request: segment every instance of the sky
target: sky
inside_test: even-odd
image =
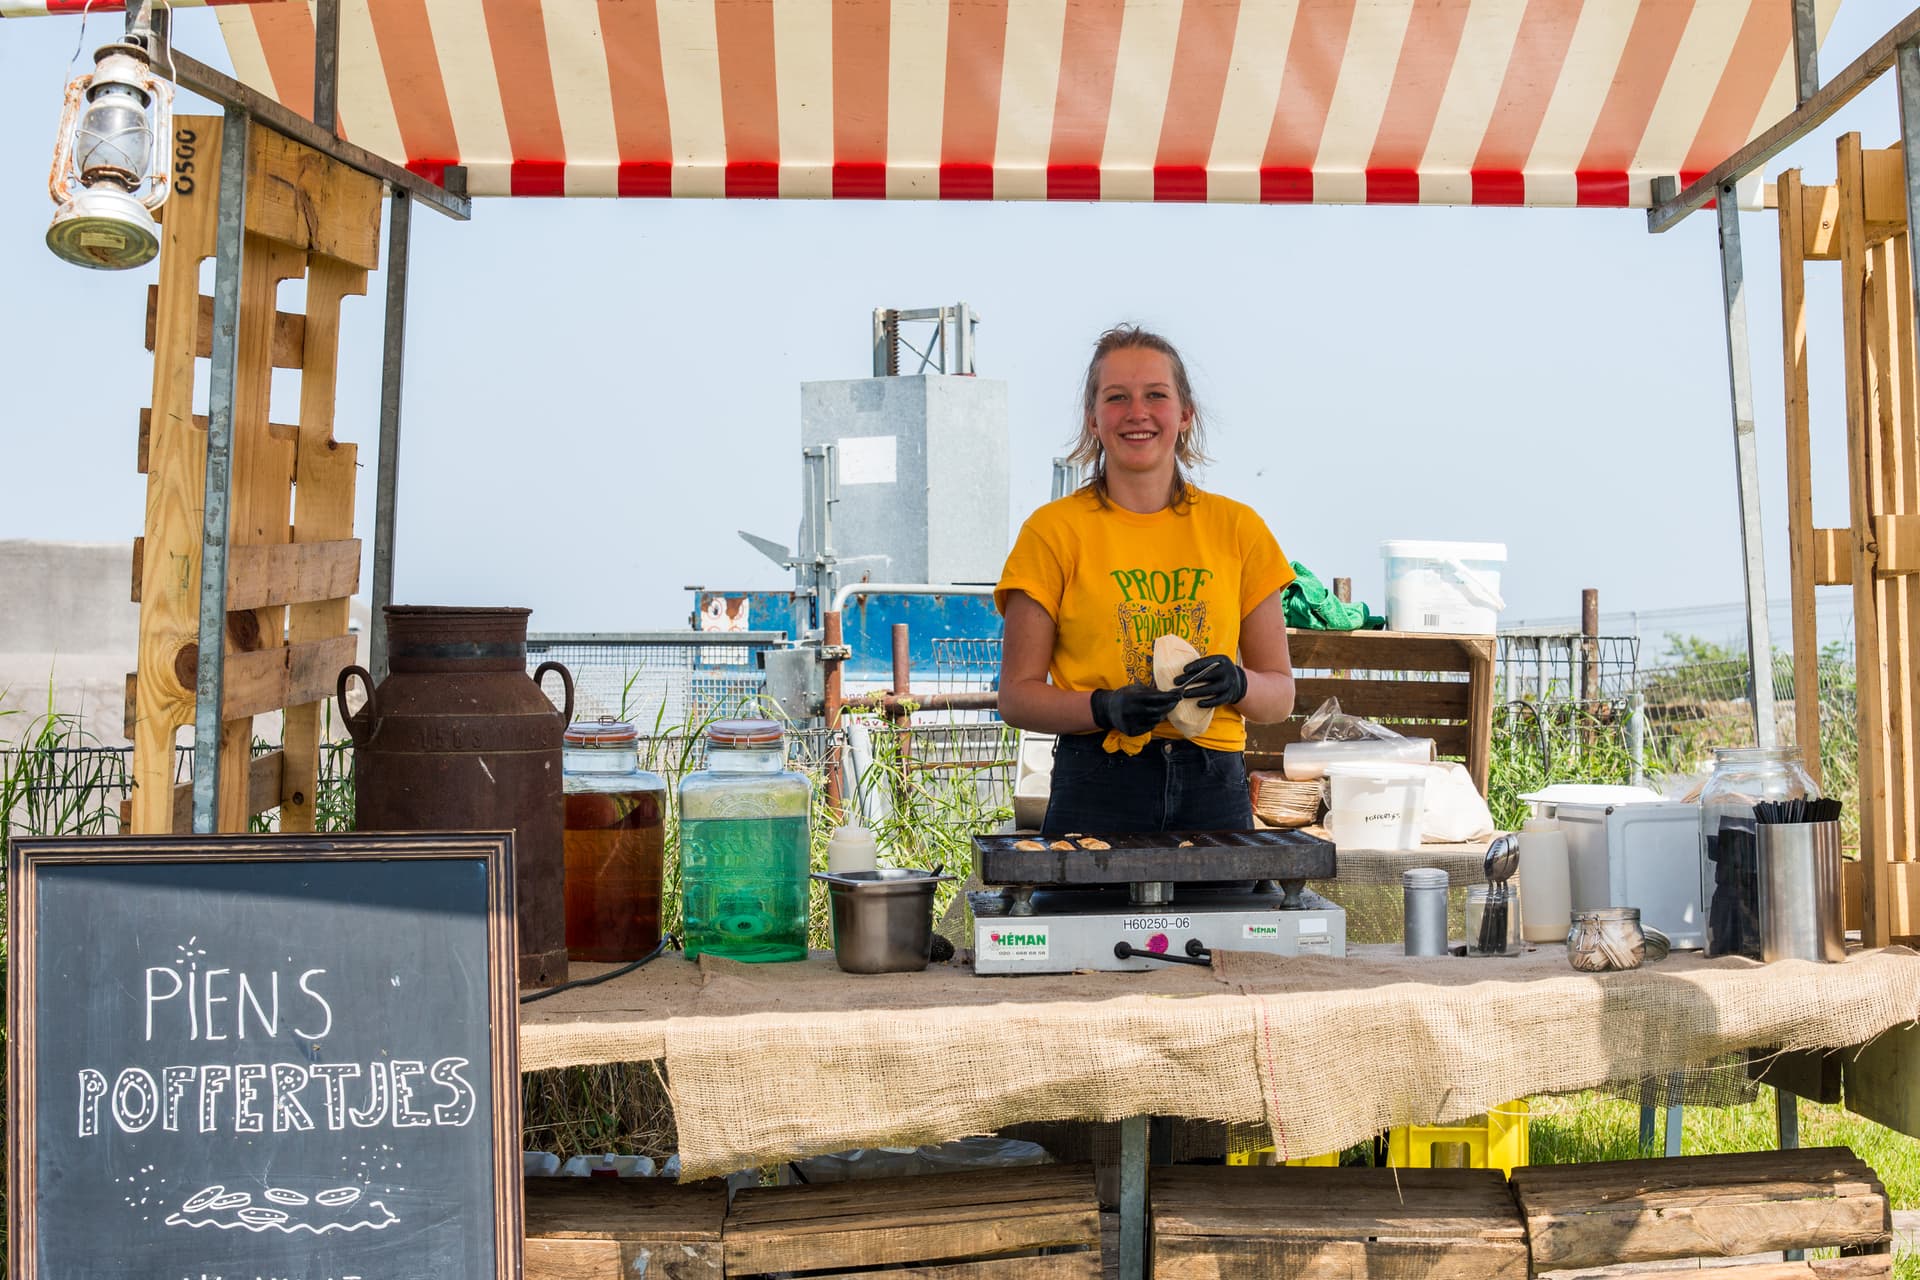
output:
[[[1608,614],[1739,601],[1742,583],[1727,359],[1714,219],[1705,211],[1654,237],[1642,211],[1403,207],[498,199],[477,201],[468,224],[415,208],[395,558],[396,603],[531,606],[535,631],[675,629],[687,625],[688,587],[779,589],[791,578],[735,536],[742,529],[792,545],[800,515],[800,383],[869,375],[872,309],[967,302],[979,315],[977,371],[1008,383],[1012,525],[1050,497],[1051,459],[1067,451],[1088,350],[1100,330],[1125,319],[1159,329],[1181,348],[1193,373],[1213,459],[1201,482],[1258,508],[1292,558],[1380,603],[1382,540],[1412,538],[1506,543],[1505,620],[1576,615],[1582,588],[1597,588]],[[119,28],[119,16],[49,18],[0,21],[0,232],[0,537],[125,542],[141,531],[145,480],[135,472],[136,421],[150,394],[151,360],[142,347],[145,289],[155,269],[105,274],[64,265],[45,249],[46,179],[64,85]],[[1769,588],[1784,598],[1788,574],[1776,223],[1771,212],[1742,215]],[[345,310],[336,436],[361,444],[358,526],[370,578],[384,272]],[[1831,267],[1810,285],[1816,525],[1847,523],[1838,294]],[[1809,182],[1831,182],[1835,137],[1856,129],[1870,148],[1898,140],[1890,75],[1765,172],[1803,165]],[[1829,77],[1908,12],[1909,0],[1844,0],[1820,59]],[[176,45],[218,67],[230,65],[208,10],[176,14]],[[276,374],[273,420],[293,421],[298,374]]]

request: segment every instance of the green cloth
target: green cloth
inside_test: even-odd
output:
[[[1293,560],[1292,567],[1297,577],[1283,590],[1283,607],[1286,625],[1291,628],[1343,631],[1385,628],[1386,619],[1370,610],[1366,604],[1342,602],[1303,564]]]

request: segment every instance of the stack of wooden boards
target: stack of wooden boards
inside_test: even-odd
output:
[[[1723,1280],[1865,1280],[1892,1276],[1891,1219],[1886,1193],[1870,1168],[1844,1147],[1516,1169],[1510,1182],[1492,1170],[1175,1166],[1154,1168],[1151,1186],[1151,1274],[1158,1280],[1524,1280],[1537,1275],[1677,1260],[1736,1259],[1797,1249],[1839,1248],[1842,1257],[1809,1261],[1749,1261],[1713,1270]],[[730,1206],[719,1183],[680,1186],[648,1180],[544,1179],[527,1182],[527,1280],[612,1280],[637,1275],[696,1280],[788,1274],[817,1278],[857,1274],[875,1280],[1096,1280],[1102,1269],[1101,1217],[1089,1166],[1051,1166],[742,1190]]]
[[[751,1189],[737,1193],[729,1209],[725,1187],[716,1182],[681,1187],[648,1179],[530,1179],[527,1183],[525,1280],[630,1280],[634,1277],[697,1280],[793,1273],[825,1278],[856,1272],[865,1280],[1094,1280],[1101,1275],[1100,1218],[1092,1168],[1081,1164],[1045,1166]]]
[[[1495,1170],[1287,1168],[1157,1169],[1151,1189],[1155,1280],[1244,1280],[1272,1276],[1351,1280],[1524,1280],[1533,1275],[1677,1260],[1740,1258],[1789,1250],[1838,1247],[1847,1257],[1811,1262],[1754,1262],[1713,1270],[1723,1280],[1860,1280],[1892,1276],[1891,1219],[1886,1193],[1870,1168],[1845,1147],[1519,1168],[1508,1182]]]

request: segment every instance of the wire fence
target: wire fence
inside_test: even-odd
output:
[[[122,810],[133,794],[130,748],[87,743],[76,725],[56,726],[57,738],[24,745],[0,745],[0,849],[14,836],[112,834],[123,830]],[[350,831],[353,826],[353,753],[350,741],[321,744],[315,799],[316,829],[323,831]],[[177,746],[171,778],[176,788],[192,781],[195,753],[191,746]],[[277,810],[255,816],[253,830],[277,830]],[[255,756],[277,750],[273,745],[256,741]]]
[[[1010,814],[1017,733],[1000,722],[929,724],[897,729],[883,721],[850,717],[847,728],[790,728],[785,736],[788,766],[806,774],[823,793],[834,762],[842,763],[845,793],[861,814],[871,815],[917,814],[918,820],[984,829]],[[132,796],[131,749],[80,742],[75,726],[56,741],[0,747],[0,837],[118,833],[123,803]],[[322,744],[316,798],[316,826],[325,832],[353,829],[355,755],[351,741]],[[707,739],[698,728],[679,728],[639,738],[639,766],[660,774],[672,790],[688,774],[707,767]],[[194,749],[177,746],[172,777],[176,787],[192,781]],[[255,817],[255,830],[277,830],[277,810]],[[256,742],[255,755],[278,748]]]
[[[1591,702],[1627,700],[1631,697],[1638,673],[1639,640],[1630,636],[1589,636],[1578,633],[1500,635],[1498,641],[1495,667],[1500,699],[1507,701],[1560,702],[1574,700]]]
[[[636,722],[641,728],[694,724],[712,718],[749,713],[759,706],[766,684],[760,656],[777,642],[773,633],[650,633],[528,636],[527,662],[530,675],[547,661],[566,665],[574,683],[576,719],[596,719],[605,716]]]

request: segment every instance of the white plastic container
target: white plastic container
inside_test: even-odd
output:
[[[1505,544],[1391,540],[1381,543],[1386,582],[1386,611],[1390,630],[1466,634],[1494,634],[1504,601],[1500,593],[1500,574],[1507,557]]]
[[[1331,797],[1326,827],[1337,848],[1403,850],[1419,848],[1427,771],[1423,766],[1380,763],[1341,762],[1326,767]]]
[[[1328,810],[1325,822],[1328,834],[1338,850],[1375,850],[1410,851],[1420,848],[1420,832],[1417,818],[1409,819],[1409,811],[1356,809],[1352,810]]]
[[[1524,820],[1519,836],[1519,860],[1517,873],[1528,904],[1523,924],[1523,936],[1528,942],[1549,943],[1564,941],[1571,926],[1572,901],[1569,848],[1565,834],[1556,819],[1535,817]]]
[[[1014,790],[1012,799],[1016,830],[1036,831],[1041,827],[1049,802],[1055,735],[1022,731],[1019,738]]]
[[[850,822],[831,832],[827,846],[828,870],[835,873],[874,871],[877,866],[877,842],[872,832],[856,822]]]
[[[1346,811],[1382,808],[1413,811],[1417,819],[1429,770],[1423,765],[1372,761],[1340,761],[1326,765],[1325,774],[1329,784],[1329,808]]]

